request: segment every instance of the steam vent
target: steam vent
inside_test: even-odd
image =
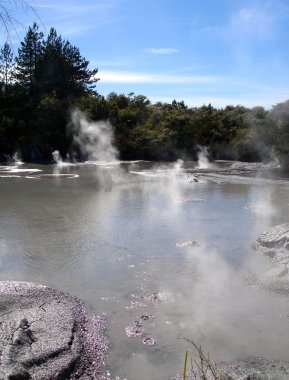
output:
[[[39,380],[96,379],[101,370],[108,348],[108,343],[103,334],[105,322],[103,318],[98,316],[89,316],[86,311],[82,302],[76,298],[48,287],[26,282],[0,281],[0,380],[18,380],[35,379]]]

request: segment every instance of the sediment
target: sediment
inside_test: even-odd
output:
[[[289,291],[289,222],[266,229],[253,244],[253,248],[260,254],[266,255],[271,259],[270,266],[266,271],[253,275],[249,280],[252,284],[260,287],[267,291],[283,295],[289,297]],[[228,378],[234,380],[289,380],[289,362],[258,357],[259,358],[249,358],[245,360],[238,360],[231,363],[221,364],[218,367]]]
[[[289,376],[289,363],[284,361],[276,360],[272,360],[264,358],[249,358],[249,359],[237,361],[227,364],[221,364],[217,367],[225,374],[224,380],[288,380]]]
[[[261,273],[258,273],[252,276],[249,280],[250,284],[256,285],[268,291],[285,296],[289,297],[289,222],[266,229],[252,246],[260,254],[268,256],[271,260],[270,267]]]
[[[101,372],[108,348],[108,342],[104,335],[105,319],[100,316],[90,316],[80,300],[70,295],[48,287],[27,282],[0,281],[0,380],[74,380],[78,379],[87,380],[97,379]]]

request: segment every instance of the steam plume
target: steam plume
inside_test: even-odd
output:
[[[98,122],[89,121],[81,111],[76,109],[73,112],[71,117],[74,135],[74,140],[80,151],[82,157],[88,160],[96,161],[113,162],[118,160],[118,154],[116,148],[112,145],[113,135],[112,127],[110,123],[106,121],[96,121]]]
[[[211,163],[209,161],[208,157],[209,155],[206,147],[199,147],[199,151],[197,155],[198,159],[198,168],[201,169],[208,169],[212,167]]]

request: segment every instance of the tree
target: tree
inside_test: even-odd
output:
[[[43,44],[43,38],[44,36],[42,32],[39,32],[39,26],[34,22],[32,27],[29,28],[24,39],[21,43],[21,48],[18,49],[18,57],[15,58],[16,64],[16,72],[15,77],[19,84],[29,92],[32,88],[35,81],[35,74],[37,66],[40,56],[42,52]]]
[[[13,73],[12,74],[13,67],[13,53],[10,46],[6,41],[4,45],[4,46],[0,51],[0,75],[1,81],[4,85],[4,91],[6,95],[7,93],[8,86],[11,82],[11,80]]]
[[[288,144],[289,138],[289,99],[287,101],[274,105],[268,115],[267,122],[265,126],[263,135],[277,153],[278,157],[283,165],[287,170],[289,167],[289,148]]]
[[[49,94],[53,92],[60,98],[74,99],[87,93],[93,92],[93,84],[99,80],[96,77],[97,69],[91,70],[88,69],[89,62],[83,57],[81,55],[78,48],[70,44],[69,40],[63,40],[61,36],[58,36],[55,29],[51,28],[48,37],[44,42],[42,52],[35,73],[40,92],[44,94]]]

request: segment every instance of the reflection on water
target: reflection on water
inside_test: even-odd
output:
[[[254,177],[260,167],[249,168],[238,164],[228,173],[231,163],[224,163],[214,170],[197,168],[194,163],[156,164],[145,162],[101,164],[90,162],[85,164],[50,166],[0,166],[1,217],[0,222],[0,279],[29,280],[67,291],[83,299],[92,313],[106,313],[109,320],[107,333],[112,344],[107,366],[113,377],[118,376],[132,380],[168,379],[181,371],[187,343],[179,338],[183,336],[201,343],[217,361],[263,355],[286,360],[289,347],[287,336],[289,307],[287,298],[267,293],[249,285],[246,279],[250,274],[264,270],[269,264],[268,259],[257,255],[251,248],[251,244],[265,228],[288,221],[288,182]]]

